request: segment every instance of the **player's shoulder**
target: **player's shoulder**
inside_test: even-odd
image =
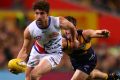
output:
[[[26,27],[31,31],[35,29],[34,25],[35,27],[36,25],[36,20],[33,21]]]
[[[51,20],[51,23],[55,25],[55,26],[59,26],[60,22],[59,17],[51,16],[49,16]]]
[[[60,21],[66,20],[68,19],[63,18],[65,17],[59,16]]]
[[[34,27],[36,23],[34,22],[37,20],[32,21],[29,25],[28,25],[24,31],[24,34],[29,34],[27,35],[31,34],[31,36],[35,28],[36,27]]]
[[[48,17],[55,18],[59,18],[59,16],[50,16]]]
[[[28,27],[31,26],[35,25],[36,20],[32,21],[28,26]]]
[[[65,17],[59,16],[49,16],[52,20],[56,20],[63,21],[68,19],[63,18]]]
[[[59,17],[57,16],[49,16],[51,20],[52,19],[54,21],[60,20],[59,19]]]
[[[61,16],[59,16],[59,20],[61,24],[66,24],[66,22],[70,22],[68,20]]]

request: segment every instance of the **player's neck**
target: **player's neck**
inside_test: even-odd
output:
[[[43,25],[39,27],[41,28],[47,28],[48,26],[48,21],[45,21],[41,24]]]
[[[48,26],[49,24],[49,18],[48,18],[44,21],[40,23],[42,24],[39,25],[37,24],[38,27],[42,29],[50,27]]]

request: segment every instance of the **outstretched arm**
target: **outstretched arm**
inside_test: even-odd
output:
[[[92,38],[108,38],[110,36],[110,32],[109,31],[105,29],[101,30],[95,30],[90,29],[86,30],[82,30],[84,31],[82,33],[85,38],[87,37]]]
[[[32,41],[30,34],[28,30],[28,28],[26,28],[24,32],[24,42],[22,47],[17,57],[18,58],[24,61],[25,61],[28,55],[31,43],[31,39]]]

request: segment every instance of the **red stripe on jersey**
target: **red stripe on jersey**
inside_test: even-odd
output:
[[[35,45],[40,53],[45,53],[45,50],[36,40]]]

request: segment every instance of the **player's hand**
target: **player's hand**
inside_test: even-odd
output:
[[[102,35],[104,36],[102,37],[108,38],[110,36],[110,32],[108,30],[104,29],[101,34]]]

